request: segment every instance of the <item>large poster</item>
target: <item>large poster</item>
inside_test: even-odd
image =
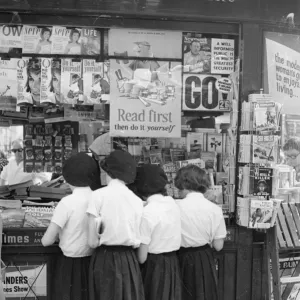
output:
[[[110,132],[112,136],[131,137],[181,137],[181,70],[180,63],[164,61],[129,61],[111,60],[110,64],[111,76],[111,95],[110,118]]]
[[[300,94],[300,53],[290,48],[269,39],[266,39],[266,49],[267,63],[268,81],[269,93],[272,95],[275,101],[283,104],[282,113],[287,114],[294,114],[300,106],[299,102]]]

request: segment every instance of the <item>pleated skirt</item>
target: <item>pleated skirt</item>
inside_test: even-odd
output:
[[[181,300],[181,288],[180,271],[178,258],[176,252],[169,252],[171,253],[153,254],[149,254],[146,262],[142,268],[142,274],[144,286],[145,296],[145,300]]]
[[[86,257],[78,258],[65,257],[62,253],[57,258],[54,264],[54,269],[53,284],[53,288],[51,292],[51,299],[60,300],[89,300],[89,287],[88,280],[90,260],[90,256]]]
[[[217,277],[216,267],[213,255],[213,249],[208,245],[204,245],[206,246],[191,248],[180,248],[178,255],[181,275],[182,283],[182,300],[218,300]]]
[[[144,292],[141,274],[139,264],[137,260],[135,252],[132,247],[118,246],[99,246],[92,256],[90,265],[89,276],[89,291],[90,300],[144,300]]]

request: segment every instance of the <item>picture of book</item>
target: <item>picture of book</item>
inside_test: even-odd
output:
[[[85,98],[84,100],[85,104],[94,105],[92,104],[108,103],[110,98],[109,70],[109,62],[96,62],[95,60],[83,59],[83,85]]]
[[[0,26],[0,53],[7,53],[10,55],[21,55],[22,53],[23,45],[22,26],[20,25],[4,25]]]
[[[271,218],[272,220],[273,208],[273,203],[272,201],[262,200],[251,199],[250,204],[250,211],[249,228],[270,228]]]
[[[72,59],[63,59],[61,69],[61,90],[63,97],[64,104],[71,104],[73,105],[78,104],[82,104],[83,94],[83,90],[82,69],[82,65],[81,61],[72,61]]]
[[[51,38],[52,34],[52,27],[41,27],[25,25],[23,27],[23,53],[49,54],[51,54],[52,44]]]
[[[272,195],[273,183],[273,170],[272,168],[258,167],[254,167],[254,172],[253,177],[254,175],[253,182],[253,195],[256,196],[264,196],[262,197],[267,198]]]
[[[0,60],[0,66],[1,70],[0,75],[0,83],[1,81],[0,90],[0,110],[5,110],[14,111],[16,110],[17,102],[17,97],[18,93],[17,86],[17,59],[12,58],[9,60]]]
[[[99,55],[100,53],[100,31],[96,29],[90,28],[82,28],[81,47],[81,54],[86,55]]]

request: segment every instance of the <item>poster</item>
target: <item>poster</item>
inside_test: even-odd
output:
[[[268,39],[266,39],[267,67],[269,92],[272,96],[274,101],[283,104],[281,113],[286,114],[294,114],[299,107],[300,89],[300,53],[292,49],[281,44]]]
[[[52,28],[50,27],[41,27],[24,25],[23,28],[23,53],[47,54],[51,54],[52,43],[51,38],[52,32]]]
[[[174,31],[160,31],[128,29],[110,29],[109,34],[109,55],[111,56],[134,57],[168,58],[181,59],[182,39],[182,33]],[[124,59],[121,63],[128,64],[128,60]]]
[[[218,75],[190,74],[183,74],[183,95],[182,102],[183,100],[182,108],[183,110],[196,111],[230,111],[230,95],[223,94],[217,90],[216,85],[217,80],[222,76]]]
[[[81,29],[79,28],[74,28],[70,29],[65,27],[58,26],[54,26],[53,28],[52,39],[52,54],[59,54],[80,55],[81,53]]]
[[[18,88],[17,105],[25,104],[38,105],[40,104],[40,99],[41,77],[41,60],[37,59],[27,58],[23,57],[23,58],[17,60],[17,82]]]
[[[95,60],[91,60],[85,59],[83,62],[83,80],[84,100],[85,104],[93,104],[108,103],[110,98],[109,70],[109,62],[96,62]]]
[[[8,25],[2,25],[4,26],[0,26],[0,53],[18,54],[22,53],[23,44],[22,31],[22,26],[20,25],[16,25],[12,26]]]
[[[90,28],[84,28],[82,29],[81,46],[81,54],[86,55],[99,55],[100,53],[100,31],[96,29]]]
[[[80,104],[83,97],[83,91],[82,68],[82,61],[72,61],[72,59],[63,59],[61,69],[61,89],[63,100],[65,104]]]
[[[155,68],[151,69],[152,63],[145,62],[144,68],[137,68],[134,72],[130,67],[126,67],[116,60],[110,60],[111,93],[110,112],[110,130],[111,136],[130,137],[181,137],[181,72],[180,63],[170,62],[155,62]],[[144,63],[140,61],[132,61],[128,64],[134,66],[135,62]]]
[[[11,110],[15,111],[16,110],[17,100],[17,59],[13,59],[7,60],[0,60],[0,83],[1,81],[0,90],[0,110]]]
[[[37,297],[42,300],[44,296],[47,296],[47,268],[46,264],[33,265],[31,264],[27,264],[22,266],[8,266],[6,269],[6,273],[5,278],[3,282],[3,288],[6,299],[13,298],[29,298],[33,297],[34,299]]]

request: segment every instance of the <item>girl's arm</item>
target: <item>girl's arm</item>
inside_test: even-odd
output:
[[[96,217],[92,216],[94,215],[89,214],[88,217],[88,243],[91,248],[97,248],[100,244],[100,236],[99,232],[100,224],[101,220],[97,222]]]
[[[144,262],[147,260],[148,252],[148,245],[144,244],[141,244],[137,251],[137,257],[140,264],[146,263]]]
[[[213,240],[212,244],[215,250],[217,251],[221,251],[223,249],[224,243],[224,239],[216,239],[214,240]]]
[[[51,245],[55,243],[58,239],[59,234],[61,230],[61,228],[56,224],[52,222],[51,222],[47,230],[42,239],[42,243],[44,247],[50,246]]]

